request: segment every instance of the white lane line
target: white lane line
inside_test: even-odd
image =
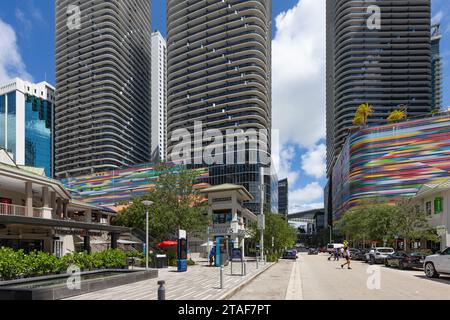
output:
[[[303,300],[303,294],[301,276],[300,263],[298,258],[293,265],[290,277],[288,288],[286,292],[285,300]]]

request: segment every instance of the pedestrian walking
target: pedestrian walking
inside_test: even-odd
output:
[[[334,261],[339,261],[339,249],[337,248],[335,248],[334,253]]]
[[[210,267],[214,266],[213,265],[213,264],[215,257],[215,247],[213,246],[210,251],[209,258]]]
[[[341,266],[342,270],[347,264],[348,268],[348,269],[352,269],[351,266],[351,262],[350,251],[348,247],[344,247],[346,248],[343,248],[343,256],[346,260],[346,263],[342,265]]]

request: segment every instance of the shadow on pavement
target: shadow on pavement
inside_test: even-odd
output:
[[[450,285],[450,277],[442,277],[442,276],[439,278],[429,278],[425,276],[427,275],[415,275],[415,277],[425,280],[433,281],[433,282],[445,284]]]

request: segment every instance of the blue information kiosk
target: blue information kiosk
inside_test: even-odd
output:
[[[178,244],[177,263],[177,271],[180,272],[186,272],[188,267],[188,263],[187,258],[188,260],[187,253],[188,248],[187,241],[187,236],[186,231],[180,229],[179,234]]]

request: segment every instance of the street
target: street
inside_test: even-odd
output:
[[[255,300],[376,300],[450,300],[450,277],[444,277],[433,280],[426,278],[422,270],[401,271],[397,269],[387,268],[382,265],[371,266],[360,261],[352,261],[352,270],[342,269],[340,265],[343,261],[336,262],[327,260],[328,255],[309,256],[301,253],[297,262],[282,260],[233,296],[232,300],[248,299]]]

